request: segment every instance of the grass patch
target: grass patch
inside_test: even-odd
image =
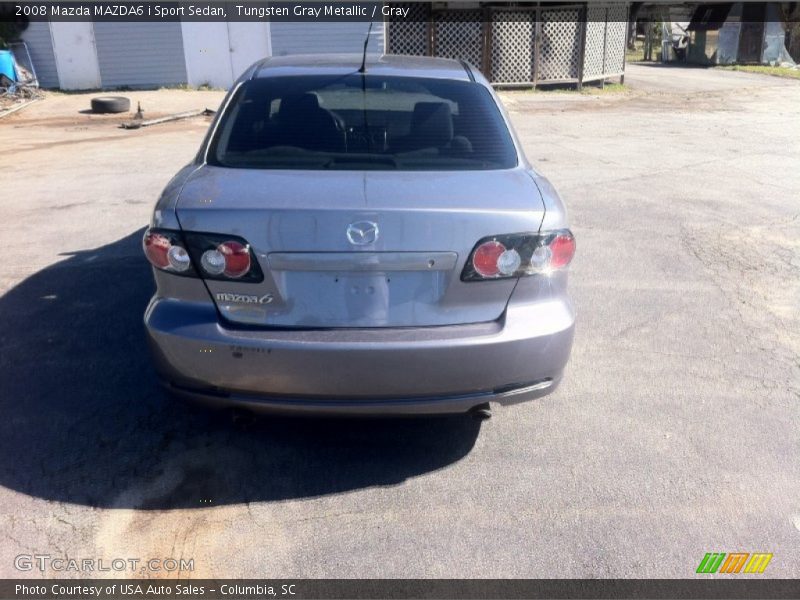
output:
[[[800,79],[800,69],[786,67],[759,65],[734,65],[730,66],[725,66],[717,67],[726,70],[737,71],[753,73],[757,73],[786,78]]]
[[[607,83],[603,85],[599,82],[589,82],[584,84],[580,92],[575,88],[575,84],[541,85],[534,90],[536,93],[576,93],[584,95],[596,95],[615,94],[628,92],[629,88],[623,84],[619,83]]]
[[[623,94],[632,91],[628,87],[623,84],[617,83],[607,83],[603,86],[598,82],[589,82],[584,84],[580,91],[577,90],[574,83],[568,84],[541,84],[535,89],[531,87],[519,88],[499,88],[496,90],[502,94],[516,95],[533,94],[546,94],[593,95]]]
[[[651,51],[651,61],[645,61],[644,52],[644,39],[639,38],[634,41],[634,48],[631,48],[626,45],[625,58],[626,56],[626,62],[660,62],[661,52],[661,42],[660,37],[653,40],[653,45]]]
[[[626,52],[625,56],[626,62],[639,62],[644,61],[644,54],[642,49],[638,48],[633,50],[626,48]]]
[[[580,93],[592,95],[613,94],[626,92],[630,89],[621,83],[606,83],[604,86],[585,84]]]

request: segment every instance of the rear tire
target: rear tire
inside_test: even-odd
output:
[[[115,113],[130,112],[130,100],[125,97],[107,96],[105,97],[99,97],[91,99],[91,107],[93,112],[102,114],[107,113]]]

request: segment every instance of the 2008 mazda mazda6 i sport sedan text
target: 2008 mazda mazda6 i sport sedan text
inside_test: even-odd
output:
[[[536,398],[553,390],[560,380],[572,346],[574,315],[566,290],[566,269],[576,248],[563,205],[552,186],[529,165],[489,83],[469,65],[452,60],[388,56],[368,61],[362,73],[360,56],[270,58],[254,65],[232,86],[195,160],[180,171],[163,191],[143,243],[158,287],[144,318],[159,375],[171,392],[213,404],[240,408],[313,413],[394,414],[465,412],[490,402],[505,404]]]

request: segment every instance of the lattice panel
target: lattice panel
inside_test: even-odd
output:
[[[624,60],[626,41],[628,10],[627,5],[623,4],[617,4],[609,6],[606,27],[606,59],[604,67],[604,73],[618,74],[623,72],[624,68]]]
[[[539,42],[539,64],[535,69],[538,81],[577,81],[580,71],[581,9],[575,7],[491,9],[490,23],[482,24],[484,16],[480,10],[453,9],[430,12],[430,3],[390,3],[410,9],[408,20],[387,23],[387,52],[394,54],[429,55],[466,60],[482,70],[486,70],[492,83],[530,83],[533,69],[537,13],[541,21],[541,38]],[[627,3],[617,3],[598,6],[589,3],[587,7],[586,37],[583,69],[584,79],[595,79],[604,75],[618,75],[623,73],[628,11]],[[488,65],[484,63],[484,27],[491,27],[491,45],[487,50]]]
[[[427,25],[429,16],[427,3],[393,3],[390,5],[410,9],[407,20],[394,22],[390,21],[386,23],[387,31],[387,53],[392,54],[417,55],[430,55]]]
[[[578,9],[566,10],[542,10],[542,37],[541,42],[539,79],[543,81],[550,80],[577,80],[579,73],[578,63],[580,27],[578,21],[580,15]]]
[[[605,19],[607,9],[604,7],[596,7],[590,5],[587,11],[586,42],[584,56],[584,79],[596,76],[602,75],[604,66],[604,50],[606,27]]]
[[[535,14],[531,11],[495,11],[492,16],[492,43],[490,56],[491,62],[491,82],[496,83],[519,83],[530,82],[532,75],[534,28]]]
[[[434,20],[434,54],[440,57],[466,60],[473,65],[480,68],[482,64],[483,41],[481,12],[476,10],[459,10],[436,14]]]

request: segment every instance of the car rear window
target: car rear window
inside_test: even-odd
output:
[[[355,73],[344,75],[312,75],[273,77],[251,80],[242,85],[222,117],[208,154],[209,163],[226,167],[264,169],[301,169],[460,170],[507,169],[517,165],[516,151],[507,127],[491,94],[478,83],[426,78],[394,77]]]

